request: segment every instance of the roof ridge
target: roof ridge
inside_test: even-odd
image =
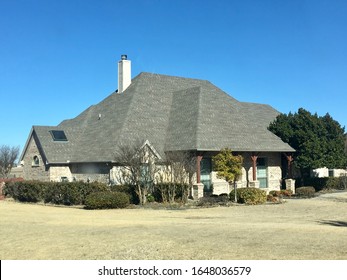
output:
[[[173,78],[185,80],[191,80],[200,81],[209,82],[209,83],[211,82],[205,79],[196,78],[192,78],[180,76],[175,75],[163,74],[148,72],[140,72],[134,79],[140,76],[141,75],[155,76],[160,77]]]

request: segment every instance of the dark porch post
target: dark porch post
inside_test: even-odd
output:
[[[291,167],[293,160],[294,160],[292,155],[291,154],[287,155],[289,154],[285,154],[287,160],[288,174],[289,179],[291,179],[293,175],[292,173],[292,169]]]
[[[198,153],[197,158],[197,183],[201,183],[201,165],[202,155],[199,155]]]
[[[251,157],[252,161],[253,181],[256,181],[257,180],[256,165],[257,160],[258,156],[258,154],[254,153],[253,152]]]

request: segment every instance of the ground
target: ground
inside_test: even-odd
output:
[[[0,201],[0,259],[67,259],[71,260],[78,259],[121,259],[125,260],[138,259],[207,259],[284,260],[298,259],[317,260],[347,260],[347,192],[337,192],[322,195],[312,199],[290,199],[282,204],[269,204],[257,206],[238,206],[177,210],[134,209],[112,210],[85,210],[77,208],[47,206],[43,205],[18,203],[8,200]]]

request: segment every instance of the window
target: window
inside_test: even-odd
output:
[[[40,161],[39,157],[35,155],[32,160],[32,166],[39,166],[40,165]]]
[[[204,158],[201,160],[200,169],[200,179],[202,184],[204,184],[204,192],[207,193],[211,193],[213,192],[212,187],[211,177],[212,167],[212,159],[210,158]]]
[[[68,140],[66,136],[64,131],[62,130],[51,130],[50,133],[53,139],[53,141],[68,141]]]
[[[257,179],[259,182],[259,187],[262,188],[267,188],[267,162],[266,158],[258,158],[257,161]]]

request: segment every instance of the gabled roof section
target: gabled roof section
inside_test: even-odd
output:
[[[235,151],[261,151],[290,152],[295,151],[266,128],[280,112],[267,105],[239,102],[209,82],[204,80],[192,79],[147,73],[141,73],[133,79],[131,85],[122,93],[113,93],[99,103],[88,108],[75,118],[63,121],[57,127],[39,126],[33,127],[50,163],[77,162],[112,162],[117,148],[122,143],[132,144],[141,139],[147,139],[158,155],[163,158],[165,151],[186,150],[217,151],[223,148],[228,147]],[[52,140],[49,130],[63,130],[68,140],[61,143]]]

